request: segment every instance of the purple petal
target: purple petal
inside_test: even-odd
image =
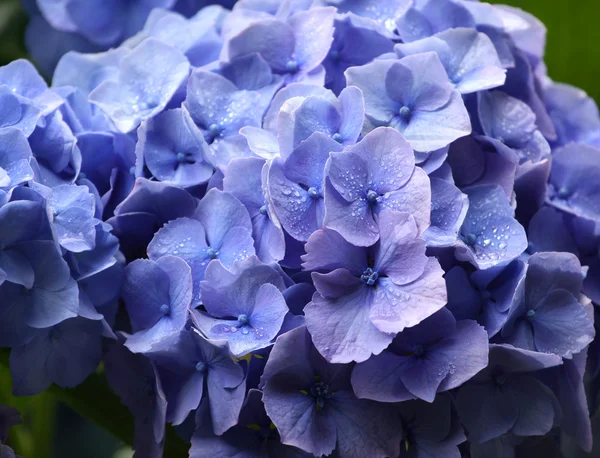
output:
[[[331,271],[340,268],[344,268],[348,270],[353,274],[359,276],[363,273],[368,263],[365,249],[353,245],[346,241],[338,232],[328,229],[322,229],[314,232],[310,237],[305,246],[306,251],[306,255],[302,256],[303,263],[302,266],[304,270],[324,270]]]
[[[447,299],[446,286],[443,276],[443,272],[436,258],[429,258],[423,274],[413,282],[403,285],[396,285],[391,279],[380,278],[373,296],[369,316],[371,321],[381,332],[394,333],[400,332],[405,328],[414,326],[440,309],[446,304]]]
[[[360,287],[339,298],[326,299],[316,293],[312,301],[305,309],[307,327],[313,339],[314,345],[327,360],[333,363],[347,363],[353,361],[364,361],[374,354],[378,354],[389,345],[392,340],[392,336],[380,331],[371,322],[369,306],[370,292],[366,287]]]

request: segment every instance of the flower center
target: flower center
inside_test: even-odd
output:
[[[413,349],[413,355],[418,358],[422,357],[424,355],[425,351],[425,347],[421,344],[417,344]]]
[[[299,67],[298,63],[294,60],[289,60],[286,65],[286,72],[292,74],[298,73]]]
[[[202,362],[198,362],[195,367],[196,371],[202,373],[204,373],[205,372],[207,368],[206,369],[206,364]]]
[[[220,253],[219,251],[209,247],[206,253],[207,255],[210,259],[214,259],[218,257]]]
[[[343,138],[341,134],[340,133],[336,133],[332,135],[332,139],[337,142],[340,143],[344,142],[343,141]]]
[[[570,193],[569,189],[563,186],[558,190],[557,194],[560,199],[566,199],[569,197]]]
[[[245,314],[240,314],[237,319],[238,323],[243,326],[243,325],[247,325],[249,323],[249,319],[247,315]]]
[[[160,308],[160,312],[164,315],[168,315],[170,313],[170,309],[169,305],[165,304],[162,304]]]
[[[366,194],[366,198],[367,200],[370,204],[374,204],[377,202],[379,195],[376,191],[369,189]]]
[[[464,238],[466,244],[470,246],[474,246],[475,245],[477,240],[477,236],[476,235],[471,233],[472,234],[467,234]]]
[[[307,191],[311,199],[316,199],[320,197],[320,194],[317,188],[315,187],[310,187]]]
[[[367,285],[372,286],[376,283],[379,277],[379,274],[371,268],[370,267],[365,270],[361,276],[361,280],[365,282]]]
[[[533,318],[536,314],[536,311],[532,309],[531,309],[527,312],[526,316],[529,318]]]
[[[317,405],[321,408],[323,408],[325,404],[325,400],[329,399],[333,397],[334,393],[330,391],[328,384],[323,382],[316,382],[310,390],[310,394],[316,399]]]
[[[337,50],[332,50],[329,55],[332,60],[334,61],[338,61],[340,58],[340,52]]]
[[[268,212],[267,207],[268,206],[264,205],[260,207],[259,211],[261,215],[267,216]]]
[[[399,116],[405,120],[409,118],[411,114],[411,109],[407,106],[402,106],[399,111]]]
[[[504,373],[499,373],[493,377],[494,382],[499,386],[501,386],[505,384],[507,380],[507,375]]]
[[[210,124],[205,135],[205,140],[209,143],[213,143],[215,139],[221,135],[222,129],[218,124],[212,123],[214,124]]]

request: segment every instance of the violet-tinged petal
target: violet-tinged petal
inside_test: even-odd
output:
[[[600,220],[600,187],[596,178],[600,172],[598,162],[600,155],[600,149],[580,144],[570,144],[555,151],[552,157],[552,167],[550,175],[550,190],[548,198],[552,205],[568,213],[592,219],[596,221]]]
[[[365,112],[367,116],[373,118],[378,126],[387,122],[395,115],[400,108],[400,104],[388,95],[385,84],[386,76],[393,65],[395,61],[391,60],[375,60],[365,65],[352,67],[345,71],[345,75],[348,86],[354,86],[359,88],[363,93],[365,101]]]
[[[540,374],[540,379],[552,389],[559,401],[562,412],[562,418],[561,427],[566,434],[574,438],[583,450],[590,453],[593,441],[592,430],[583,379],[586,368],[586,363],[588,356],[588,348],[573,356],[573,360],[565,360],[562,366],[545,371]]]
[[[213,170],[212,166],[206,162],[206,151],[208,147],[202,135],[184,110],[176,109],[170,111],[166,111],[151,119],[144,122],[138,130],[138,142],[136,147],[145,164],[154,177],[160,181],[167,181],[179,186],[185,187],[197,185],[205,182],[212,176]]]
[[[229,41],[229,49],[228,51],[230,59],[254,53],[258,53],[271,67],[276,73],[284,73],[286,69],[286,65],[293,55],[296,45],[296,41],[294,35],[294,30],[286,23],[276,19],[263,19],[249,26]]]
[[[381,278],[371,300],[371,306],[369,314],[370,321],[381,331],[385,333],[397,333],[408,327],[412,327],[442,308],[446,303],[446,286],[443,276],[443,272],[436,258],[428,258],[423,274],[415,280],[407,284],[397,285],[389,278]]]
[[[377,327],[372,324],[370,315],[369,296],[373,293],[360,285],[359,280],[349,274],[349,272],[339,269],[323,276],[323,280],[345,291],[345,295],[334,298],[326,298],[316,293],[311,303],[306,306],[305,310],[307,327],[318,350],[327,360],[333,363],[344,363],[354,361],[363,361],[367,359],[373,354],[378,354],[386,348],[392,340],[393,336],[380,331]],[[317,287],[318,291],[327,292],[324,288]]]
[[[245,262],[234,266],[234,270],[243,269],[239,274],[232,274],[225,270],[217,261],[211,262],[207,270],[205,279],[201,284],[202,297],[207,313],[199,312],[194,318],[199,329],[210,339],[226,339],[233,355],[239,358],[251,352],[268,346],[279,332],[288,309],[281,291],[283,287],[281,276],[271,268],[251,258]]]
[[[207,242],[212,247],[218,249],[229,228],[234,227],[241,227],[246,229],[251,233],[252,227],[248,212],[241,202],[230,194],[219,191],[215,189],[211,189],[199,203],[194,216],[201,222],[205,229]]]
[[[302,267],[306,270],[323,270],[332,271],[339,268],[345,268],[355,275],[360,276],[363,272],[368,264],[366,254],[364,249],[351,244],[344,239],[338,232],[328,229],[321,229],[314,232],[310,237],[305,246],[306,253],[302,258],[303,262]]]
[[[192,297],[192,279],[190,267],[180,258],[169,256],[165,256],[155,262],[146,260],[138,260],[128,265],[125,271],[125,283],[123,287],[123,294],[135,333],[127,339],[126,346],[135,353],[149,351],[153,345],[169,336],[181,332],[188,320],[188,310]]]
[[[225,177],[223,181],[223,190],[233,195],[244,204],[250,215],[252,222],[254,243],[257,255],[264,262],[280,261],[284,257],[285,245],[283,232],[281,226],[270,205],[267,201],[267,183],[268,165],[264,160],[257,158],[239,158],[232,161],[227,168]]]
[[[222,76],[202,69],[195,69],[190,77],[187,86],[187,96],[183,106],[189,113],[193,121],[203,132],[206,140],[209,144],[237,134],[241,128],[246,126],[259,127],[269,100],[264,100],[259,91],[240,90],[231,82]]]
[[[433,111],[440,108],[448,102],[452,92],[452,88],[448,80],[448,76],[437,54],[433,52],[429,52],[416,55],[409,55],[393,65],[387,73],[385,82],[388,95],[402,106],[408,107],[412,111]],[[420,77],[426,74],[425,78]]]
[[[143,42],[128,55],[120,61],[118,81],[107,80],[100,84],[90,95],[90,101],[98,105],[112,120],[121,132],[129,132],[136,128],[144,120],[150,118],[162,111],[181,85],[189,75],[189,63],[185,57],[180,51],[153,38],[149,38]]]
[[[40,393],[50,387],[53,382],[64,388],[70,388],[80,384],[96,369],[102,354],[100,333],[102,328],[100,323],[80,318],[73,318],[65,321],[53,327],[38,331],[33,339],[24,345],[12,349],[10,359],[11,375],[13,379],[13,391],[16,396],[28,396]]]
[[[52,196],[49,200],[48,205],[53,214],[53,226],[57,231],[59,241],[63,247],[72,252],[79,252],[91,250],[95,247],[96,232],[95,227],[98,221],[94,218],[95,204],[93,195],[89,193],[89,188],[82,186],[61,185],[52,189]]]
[[[523,227],[513,218],[513,211],[503,190],[499,186],[482,185],[470,187],[464,190],[469,198],[469,208],[460,232],[460,239],[457,245],[456,255],[458,259],[468,261],[481,269],[487,269],[499,265],[507,264],[521,254],[527,248],[527,241]]]
[[[418,151],[433,151],[445,147],[454,141],[471,133],[471,124],[460,94],[453,92],[447,104],[437,110],[428,112],[422,111],[416,111],[407,126],[403,132],[406,138],[414,149]]]
[[[333,25],[336,9],[331,7],[320,8],[316,7],[309,10],[296,13],[289,18],[288,22],[292,29],[295,37],[295,48],[293,58],[304,72],[309,72],[317,67],[324,60],[328,53],[332,42],[334,29]]]
[[[486,35],[473,29],[464,28],[448,29],[431,37],[408,43],[396,45],[395,50],[400,58],[411,54],[433,51],[437,53],[448,74],[450,81],[461,94],[467,94],[504,85],[507,71],[503,69],[494,45]]]
[[[427,263],[424,240],[420,239],[416,223],[412,215],[384,209],[378,216],[378,224],[380,232],[380,239],[375,248],[376,253],[373,262],[373,269],[391,279],[395,284],[402,285],[415,281],[423,272]]]
[[[451,246],[456,242],[460,228],[464,222],[469,206],[469,202],[468,197],[464,194],[455,186],[447,181],[436,178],[430,178],[432,200],[431,207],[431,224],[427,229],[423,235],[429,246],[443,247],[444,246]]]
[[[211,259],[208,252],[209,247],[206,243],[204,226],[197,220],[190,218],[179,218],[168,223],[156,233],[154,237],[148,246],[148,255],[151,260],[156,260],[164,256],[178,256],[189,264],[192,270],[192,275],[195,286],[203,277],[206,266]]]

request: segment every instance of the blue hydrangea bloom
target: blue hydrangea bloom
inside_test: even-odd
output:
[[[96,368],[101,360],[102,350],[102,343],[100,337],[102,330],[102,324],[98,321],[81,318],[72,318],[63,321],[56,325],[45,329],[38,330],[30,341],[21,346],[14,347],[11,352],[10,363],[14,395],[29,396],[43,392],[53,383],[66,388],[76,386],[85,380]]]
[[[247,126],[260,127],[262,117],[268,106],[269,99],[265,100],[259,91],[239,89],[233,83],[223,76],[201,69],[196,69],[192,74],[189,80],[187,90],[187,96],[184,106],[197,126],[202,130],[205,139],[210,145],[221,139],[236,135],[241,127]]]
[[[548,156],[551,151],[548,143],[536,126],[536,116],[528,105],[517,99],[497,90],[497,91],[482,92],[478,94],[479,121],[483,132],[500,152],[508,156],[515,156],[515,162],[524,162],[528,160],[536,162]]]
[[[206,269],[204,280],[200,284],[203,305],[206,312],[198,311],[194,316],[194,323],[205,336],[212,340],[226,340],[233,356],[240,358],[253,351],[269,346],[279,332],[288,309],[282,292],[285,288],[282,276],[272,268],[259,262],[256,257],[250,257],[246,261],[234,263],[229,271],[218,261],[212,261]]]
[[[469,198],[469,209],[460,232],[460,237],[456,247],[456,255],[457,259],[470,262],[480,269],[486,269],[500,265],[505,265],[520,255],[527,247],[527,241],[524,229],[513,217],[514,212],[504,191],[498,185],[478,185],[463,190]]]
[[[358,144],[345,148],[343,152],[332,152],[328,167],[327,184],[325,196],[325,212],[324,225],[339,232],[347,241],[359,246],[370,246],[378,240],[379,234],[375,218],[383,209],[410,212],[414,217],[421,234],[428,226],[430,221],[430,210],[431,192],[427,175],[422,169],[415,167],[412,149],[402,135],[390,128],[378,128],[367,135]]]
[[[140,44],[119,62],[118,81],[108,80],[103,82],[91,92],[89,97],[91,102],[97,104],[109,117],[121,132],[129,132],[138,127],[143,120],[153,117],[164,109],[180,87],[186,80],[189,74],[189,62],[180,51],[153,38],[149,38]]]
[[[272,204],[267,194],[268,190],[268,172],[269,166],[263,159],[250,157],[248,158],[240,158],[232,160],[226,170],[223,185],[224,191],[230,193],[243,203],[248,211],[252,221],[252,233],[256,254],[263,263],[280,262],[285,256],[285,240],[283,231]]]
[[[509,345],[490,344],[489,365],[466,384],[460,388],[455,399],[461,421],[469,433],[467,437],[472,443],[482,443],[501,436],[509,431],[517,436],[534,436],[543,435],[550,431],[554,424],[556,399],[551,391],[535,378],[532,372],[561,365],[561,358],[556,355],[515,348]]]
[[[352,67],[346,71],[347,84],[357,86],[364,93],[367,119],[363,130],[367,132],[379,126],[390,126],[402,132],[414,150],[422,152],[432,151],[445,147],[455,140],[471,133],[471,125],[468,114],[459,93],[451,86],[447,74],[436,53],[429,52],[408,56],[398,60],[389,59],[377,60],[361,67]]]
[[[583,276],[581,266],[576,257],[569,253],[536,253],[528,259],[526,276],[519,284],[505,324],[501,332],[503,339],[516,347],[548,353],[554,353],[562,357],[571,358],[573,354],[581,352],[593,339],[595,334],[590,310],[581,303],[578,297],[582,287]]]
[[[230,59],[254,53],[260,54],[269,64],[275,73],[282,74],[290,81],[300,81],[321,64],[327,55],[333,39],[333,21],[336,10],[330,7],[318,8],[297,12],[282,20],[274,18],[261,19],[251,24],[231,38],[227,44],[227,53]]]
[[[354,391],[359,397],[385,402],[396,402],[419,398],[431,403],[435,399],[436,393],[446,391],[461,385],[483,369],[488,364],[488,336],[484,329],[475,322],[470,320],[456,321],[451,312],[446,309],[442,309],[417,325],[407,329],[397,335],[388,348],[381,353],[357,365],[352,373],[352,383]]]
[[[380,240],[371,247],[365,248],[353,246],[338,233],[330,229],[316,231],[307,243],[303,269],[316,271],[311,275],[317,291],[305,309],[307,327],[317,348],[331,362],[363,362],[373,354],[379,354],[391,343],[395,334],[417,324],[443,307],[446,302],[446,287],[438,261],[425,255],[425,242],[418,237],[418,229],[414,218],[409,213],[400,213],[387,209],[378,214],[377,223],[380,234]]]
[[[155,117],[144,122],[138,130],[138,142],[136,146],[139,166],[139,162],[143,162],[153,177],[160,181],[168,182],[178,186],[187,187],[201,184],[209,180],[213,173],[213,168],[206,160],[208,146],[187,112],[181,109],[174,109],[162,113]]]
[[[230,194],[212,188],[199,203],[192,217],[179,218],[170,222],[157,232],[148,247],[148,255],[150,259],[157,260],[164,256],[177,256],[186,261],[191,267],[194,290],[193,303],[197,303],[200,297],[199,283],[204,277],[204,273],[209,262],[214,259],[220,260],[226,268],[230,268],[234,262],[244,260],[255,253],[252,235],[252,225],[248,212],[241,202]]]
[[[353,392],[350,383],[351,365],[337,365],[328,363],[315,349],[305,328],[299,328],[287,333],[278,339],[265,368],[263,376],[263,399],[266,411],[275,424],[283,443],[317,455],[329,454],[336,448],[342,456],[361,456],[368,455],[376,457],[398,456],[401,426],[398,416],[394,415],[391,405],[357,398]]]
[[[152,347],[172,335],[180,333],[186,324],[192,296],[192,278],[189,266],[179,258],[172,256],[160,257],[156,262],[143,259],[136,260],[128,265],[125,270],[125,279],[122,294],[131,322],[133,333],[124,344],[135,353],[142,353],[151,351]]]
[[[396,53],[400,58],[410,55],[428,52],[436,52],[449,77],[451,84],[462,94],[467,94],[497,87],[504,84],[506,77],[506,72],[503,68],[494,46],[490,39],[484,34],[473,29],[465,28],[453,28],[423,39],[408,43],[397,44],[394,49]]]
[[[301,241],[306,241],[314,231],[322,227],[325,210],[325,170],[327,161],[331,152],[340,152],[343,148],[340,144],[323,133],[316,132],[292,151],[287,159],[278,158],[272,161],[269,167],[267,182],[268,186],[268,194],[275,213],[280,221],[283,228],[295,239]]]
[[[237,419],[244,400],[246,384],[243,368],[231,358],[227,347],[222,341],[211,343],[194,330],[189,330],[163,342],[160,346],[156,346],[149,355],[158,366],[167,402],[167,421],[177,425],[182,423],[191,411],[197,409],[203,399],[210,405],[210,425],[199,424],[196,426],[211,426],[215,434],[220,435],[237,423]]]
[[[159,458],[164,454],[167,422],[191,445],[189,456],[309,457],[314,455],[433,458],[550,457],[577,449],[592,450],[592,412],[599,402],[600,348],[595,336],[600,298],[600,118],[597,106],[585,93],[551,80],[543,60],[547,32],[540,20],[517,8],[463,0],[108,0],[26,0],[22,3],[31,19],[25,39],[31,53],[48,77],[59,60],[50,89],[31,64],[20,59],[0,69],[0,346],[8,347],[15,395],[40,393],[54,383],[67,388],[81,383],[103,361],[108,382],[135,418],[135,457]],[[5,436],[6,416],[0,408],[0,440]],[[1,444],[0,454],[15,455]]]

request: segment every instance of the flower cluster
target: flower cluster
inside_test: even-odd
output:
[[[587,396],[583,377],[596,382],[600,364],[594,325],[594,304],[600,305],[600,116],[595,103],[579,90],[550,80],[544,66],[545,28],[537,19],[518,9],[465,0],[239,0],[231,11],[213,4],[187,17],[167,9],[153,9],[140,32],[128,27],[144,16],[133,5],[172,7],[174,2],[116,2],[107,6],[82,1],[38,2],[41,11],[104,47],[129,37],[121,46],[95,55],[70,51],[59,61],[49,90],[24,60],[0,69],[0,345],[10,348],[15,394],[37,393],[53,383],[69,387],[82,381],[102,359],[109,383],[136,418],[136,457],[162,457],[166,423],[173,423],[190,443],[190,458],[240,456],[283,457],[335,456],[339,458],[540,456],[568,439],[587,451],[593,447],[589,408],[596,409],[600,398],[593,382]],[[102,14],[90,25],[89,7]]]
[[[51,76],[60,58],[69,51],[76,51],[89,53],[104,51],[117,46],[140,31],[147,22],[152,23],[152,10],[157,8],[175,11],[187,17],[194,15],[201,8],[212,3],[231,8],[236,0],[20,0],[30,18],[25,38],[27,48],[33,59],[46,75]],[[171,23],[170,27],[182,26],[183,21]],[[218,39],[217,35],[212,35],[206,39]]]
[[[108,119],[75,88],[50,89],[29,62],[20,59],[0,69],[0,124],[0,347],[11,347],[11,371],[16,395],[31,395],[44,390],[54,383],[67,388],[79,384],[98,366],[102,356],[102,337],[115,337],[112,328],[117,308],[124,261],[118,251],[119,242],[101,216],[110,202],[110,192],[100,193],[103,183],[94,175],[86,176],[85,171],[90,164],[87,155],[93,151],[101,151],[107,161],[111,152],[101,145],[114,141],[114,155],[121,155],[119,135],[111,132]],[[110,189],[110,181],[116,182],[111,172],[107,171],[104,185]],[[130,144],[133,164],[133,143]]]

